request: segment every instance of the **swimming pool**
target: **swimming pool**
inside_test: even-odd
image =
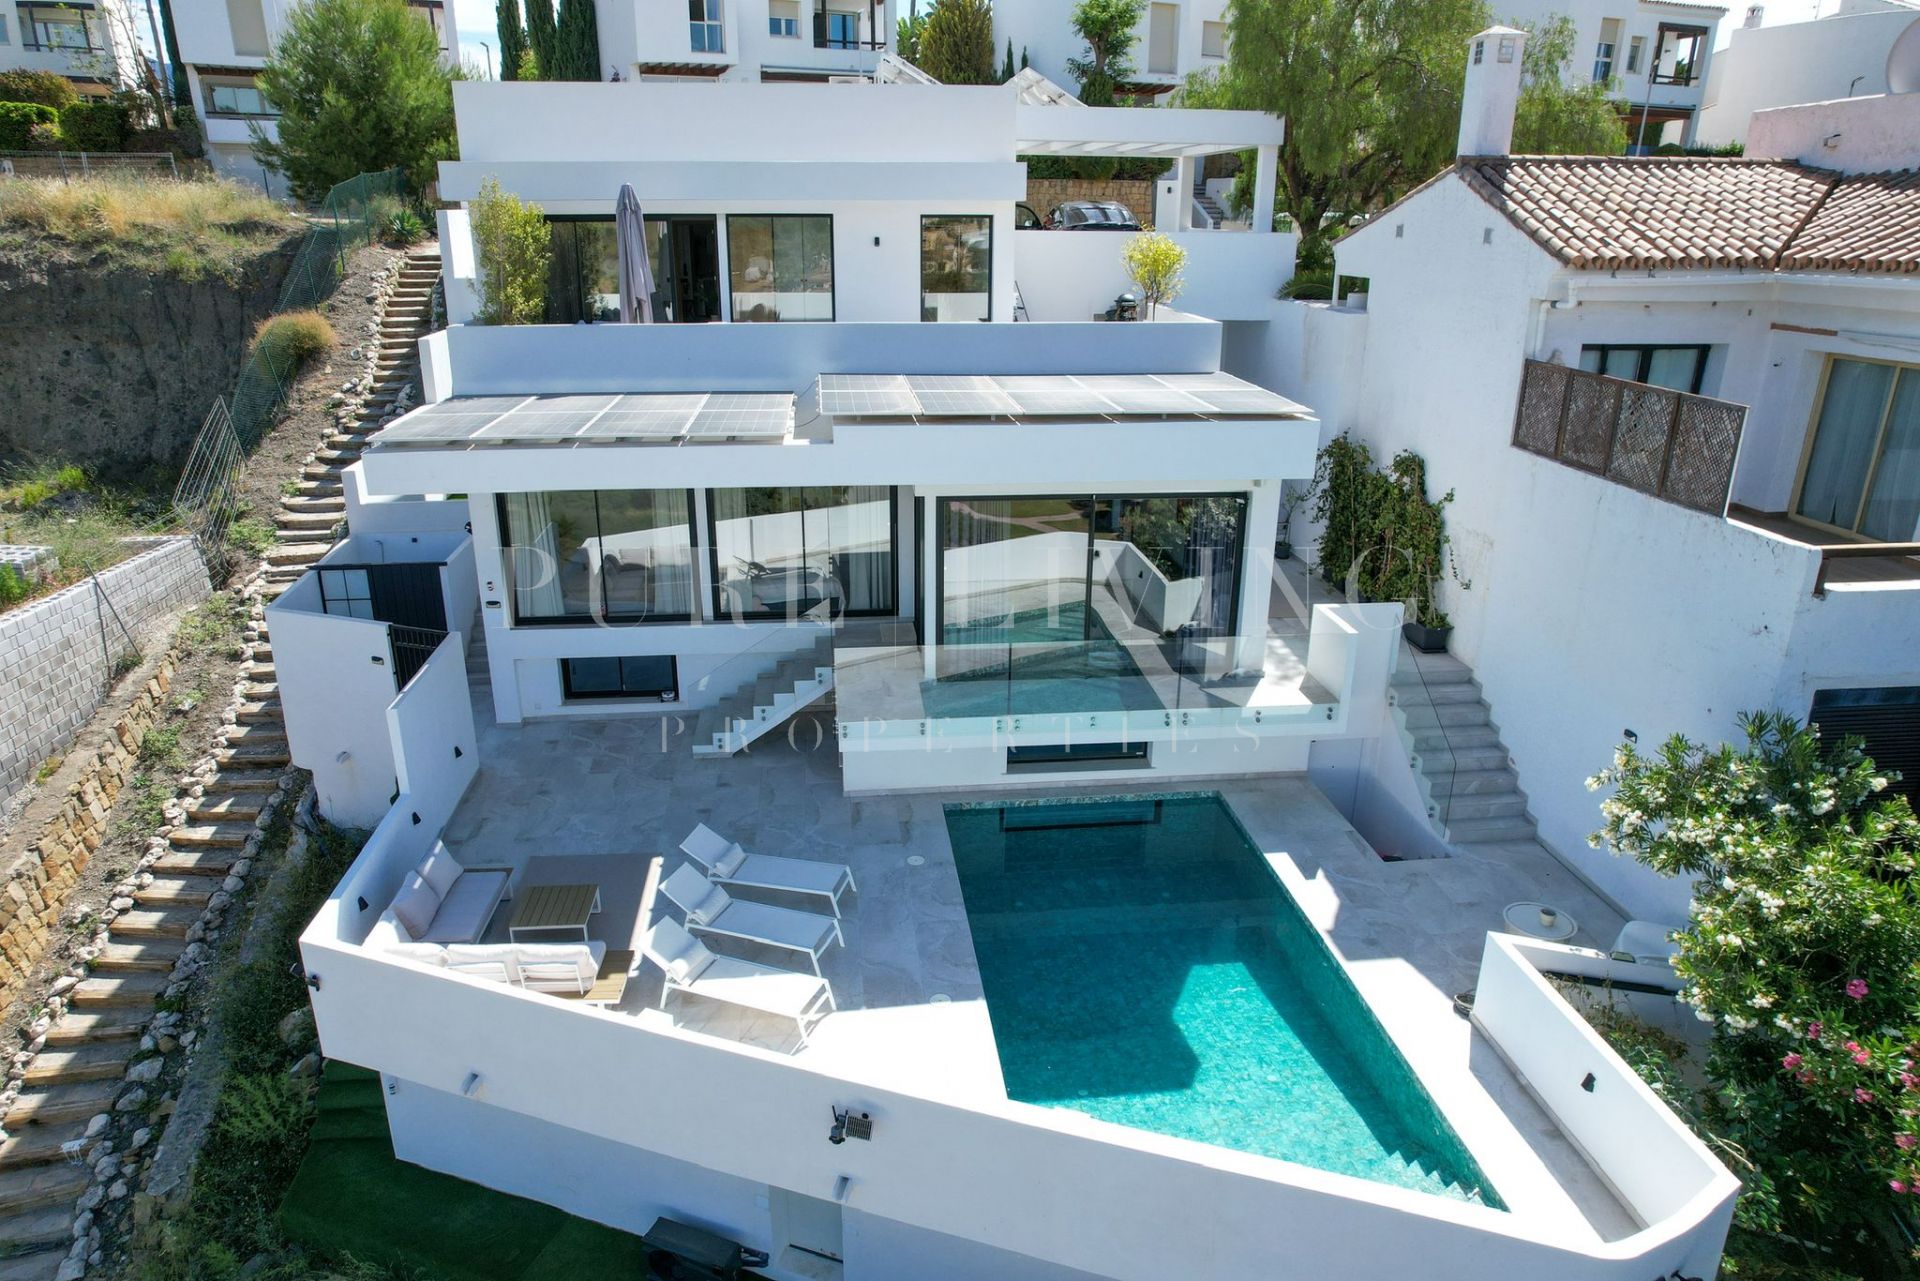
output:
[[[939,679],[922,683],[922,697],[928,716],[944,718],[1095,712],[1151,708],[1161,705],[1137,664],[1095,614],[1089,624],[1084,602],[1076,601],[1019,612],[987,625],[949,626],[944,631],[943,671]]]
[[[945,813],[1008,1095],[1018,1101],[1072,1108],[1103,1120],[1503,1209],[1497,1196],[1321,940],[1217,793],[1185,793],[1133,798],[947,805]]]

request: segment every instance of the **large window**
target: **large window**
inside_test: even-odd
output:
[[[1206,58],[1221,59],[1226,58],[1228,34],[1228,25],[1221,21],[1209,21],[1202,24],[1201,55]]]
[[[677,661],[673,655],[649,655],[645,656],[576,658],[560,659],[564,698],[569,701],[613,699],[671,701],[678,699]]]
[[[548,218],[552,249],[546,319],[557,324],[616,322],[620,317],[618,245],[614,219],[606,216]],[[714,216],[674,216],[645,218],[646,241],[654,285],[654,320],[665,322],[702,322],[720,320],[717,226]]]
[[[769,0],[769,32],[772,37],[797,38],[799,34],[799,7],[798,0]]]
[[[894,490],[879,486],[829,486],[823,487],[710,490],[716,617],[789,619],[825,603],[833,614],[891,614],[896,609]]]
[[[1710,348],[1704,345],[1665,346],[1625,344],[1584,345],[1581,354],[1581,368],[1585,371],[1666,388],[1691,394],[1700,393]]]
[[[860,47],[859,27],[859,14],[851,12],[830,10],[825,14],[824,47],[842,50],[856,49]]]
[[[989,320],[992,258],[992,218],[986,215],[952,216],[922,216],[921,221],[921,317],[923,321]]]
[[[727,220],[732,313],[734,321],[831,321],[834,317],[834,269],[831,216],[825,215],[732,215]]]
[[[251,81],[232,80],[218,81],[203,77],[209,113],[219,115],[276,116],[280,113],[268,101],[261,90]]]
[[[23,45],[30,49],[54,49],[81,52],[100,52],[106,49],[91,20],[91,11],[57,5],[20,5],[19,13]]]
[[[578,623],[598,620],[628,622],[688,619],[694,606],[691,495],[685,490],[635,490],[631,491],[564,491],[506,494],[500,497],[500,524],[516,623]]]
[[[1802,518],[1879,541],[1900,542],[1920,540],[1920,367],[1835,358],[1829,363],[1795,511]]]
[[[1693,84],[1702,74],[1709,32],[1706,28],[1664,24],[1659,27],[1651,78],[1654,83],[1684,85]]]
[[[723,0],[689,0],[690,42],[692,51],[698,53],[721,53],[725,51],[721,5]]]
[[[546,317],[549,323],[570,324],[582,321],[594,322],[617,321],[620,316],[618,247],[614,221],[609,217],[565,218],[549,218],[552,251]]]

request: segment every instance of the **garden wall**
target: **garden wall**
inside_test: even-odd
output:
[[[208,573],[190,538],[155,538],[147,549],[89,579],[0,616],[0,807],[4,807],[31,779],[36,769],[86,723],[106,698],[122,660],[151,640],[156,627],[211,594]]]
[[[142,743],[160,713],[175,670],[176,653],[167,654],[98,747],[73,765],[64,803],[37,833],[21,834],[28,847],[6,869],[0,891],[0,1010],[6,1010],[23,994],[22,985],[45,954],[68,895],[105,836],[111,809],[123,785],[136,768]]]
[[[1152,228],[1155,204],[1155,183],[1151,180],[1125,180],[1043,179],[1030,177],[1027,181],[1027,202],[1043,219],[1055,205],[1067,201],[1116,201],[1125,206],[1139,219],[1143,228]]]

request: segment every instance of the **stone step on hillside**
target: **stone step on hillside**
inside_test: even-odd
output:
[[[253,822],[223,822],[182,824],[169,833],[168,842],[177,849],[183,850],[204,847],[239,848],[257,831]],[[279,745],[284,748],[283,738]]]
[[[265,556],[271,566],[296,566],[304,568],[318,561],[330,551],[333,544],[329,541],[301,541],[279,544],[270,549]]]
[[[92,1171],[88,1166],[63,1164],[0,1170],[0,1214],[15,1214],[64,1204],[68,1212],[72,1213],[74,1201],[85,1192],[91,1181]]]
[[[136,1039],[142,1034],[151,1016],[151,1011],[140,1008],[109,1008],[83,1012],[69,1012],[50,1027],[46,1035],[46,1046],[64,1048]],[[115,948],[133,948],[143,944],[171,943],[181,950],[185,947],[184,940],[131,940],[110,944]]]
[[[185,940],[146,939],[117,941],[110,940],[93,961],[92,973],[103,976],[125,973],[164,973],[170,971],[185,949]]]
[[[23,1089],[0,1122],[9,1132],[35,1124],[56,1125],[76,1119],[85,1120],[102,1112],[109,1111],[122,1088],[121,1078]]]
[[[86,1138],[87,1121],[71,1121],[58,1125],[32,1125],[10,1133],[0,1144],[0,1169],[49,1164],[82,1158],[93,1149],[96,1141]],[[67,1143],[78,1144],[77,1150],[71,1153],[63,1149]]]
[[[214,756],[216,763],[223,769],[230,765],[244,770],[279,769],[290,765],[290,758],[284,743],[279,746],[241,744],[233,747],[216,749]]]
[[[324,514],[337,517],[344,517],[345,506],[343,497],[337,496],[313,498],[296,495],[282,497],[281,504],[284,511],[299,514]]]
[[[265,807],[266,797],[259,792],[235,792],[209,791],[201,797],[188,802],[186,812],[188,819],[196,824],[249,823],[256,819]]]
[[[121,913],[112,924],[111,931],[114,936],[122,939],[155,938],[184,939],[191,926],[198,921],[202,913],[199,909],[187,907],[168,907],[148,909],[134,909]]]
[[[71,1239],[75,1207],[54,1205],[11,1215],[0,1221],[0,1281],[28,1281],[39,1276],[53,1277]],[[27,1264],[43,1263],[48,1259],[53,1260],[54,1270],[38,1273],[25,1270]],[[5,1269],[10,1266],[22,1269],[10,1274]]]
[[[224,878],[243,855],[243,850],[213,847],[187,850],[171,848],[154,861],[150,869],[156,876],[198,877],[218,880]]]
[[[344,518],[344,509],[324,510],[300,510],[282,510],[276,518],[276,527],[281,530],[296,529],[311,529],[323,534],[330,530]]]
[[[282,720],[282,706],[277,698],[260,700],[249,699],[236,704],[235,709],[237,723],[246,724],[280,724]]]
[[[142,907],[185,906],[203,909],[218,886],[203,877],[156,876],[152,882],[136,890],[133,897],[137,905]]]
[[[85,978],[70,992],[70,1008],[85,1009],[108,1007],[119,1008],[150,1006],[166,987],[169,979],[163,974],[129,973]]]
[[[44,1047],[26,1066],[24,1081],[27,1086],[51,1086],[85,1082],[120,1081],[138,1048],[136,1041],[116,1040],[57,1049]]]

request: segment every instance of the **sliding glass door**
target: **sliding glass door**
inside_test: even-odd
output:
[[[1830,364],[1794,512],[1803,519],[1877,541],[1900,542],[1920,540],[1920,367],[1835,358]]]
[[[896,611],[896,567],[894,490],[881,486],[824,486],[714,490],[708,493],[714,565],[715,618],[786,621],[825,603],[833,616],[891,614]]]

